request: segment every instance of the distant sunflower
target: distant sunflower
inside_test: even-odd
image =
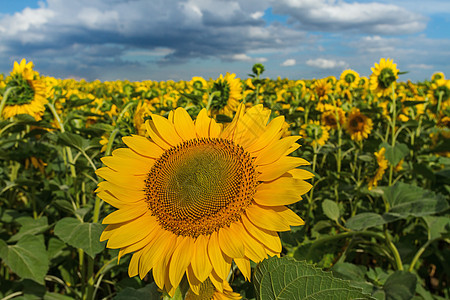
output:
[[[314,147],[318,145],[323,146],[325,143],[329,138],[329,132],[326,127],[322,125],[317,121],[311,121],[307,124],[302,125],[299,134],[310,144]]]
[[[340,77],[340,81],[343,85],[345,87],[350,88],[354,88],[358,86],[359,80],[360,78],[358,73],[350,69],[343,71]]]
[[[385,172],[385,171],[388,167],[388,162],[385,157],[385,153],[386,149],[384,147],[379,150],[379,151],[374,153],[375,156],[377,160],[378,167],[373,177],[369,179],[368,185],[368,189],[371,190],[372,188],[377,186],[379,181],[381,180]]]
[[[373,128],[373,124],[372,120],[360,112],[358,108],[353,108],[349,115],[347,119],[346,128],[347,131],[350,135],[352,140],[356,141],[360,141],[367,138]]]
[[[211,281],[208,279],[200,285],[199,289],[196,293],[191,289],[189,289],[185,296],[185,300],[211,300],[209,299],[218,300],[240,300],[241,298],[240,294],[234,292],[230,286],[227,281],[224,281],[223,291],[217,290]]]
[[[445,74],[442,72],[437,72],[433,74],[431,78],[431,81],[435,81],[441,79],[445,79]]]
[[[222,114],[232,117],[238,106],[240,101],[243,97],[242,92],[242,85],[240,79],[234,77],[237,75],[227,73],[225,77],[221,74],[219,78],[215,81],[213,83],[211,90],[211,94],[216,93],[211,100],[210,108],[213,115]]]
[[[277,231],[290,230],[290,226],[304,225],[303,221],[292,211],[284,206],[299,201],[302,195],[311,189],[311,185],[303,180],[313,177],[310,173],[295,167],[310,164],[302,158],[286,156],[298,148],[298,135],[279,139],[285,131],[284,117],[277,117],[267,124],[271,112],[260,105],[254,106],[244,113],[244,105],[240,104],[232,122],[224,129],[207,115],[206,109],[201,110],[194,123],[185,109],[179,108],[169,113],[168,119],[154,114],[145,124],[150,139],[140,136],[123,137],[123,141],[129,148],[115,150],[111,156],[101,159],[106,166],[96,171],[97,175],[105,179],[97,189],[99,197],[118,209],[102,221],[108,225],[102,234],[101,241],[108,240],[107,248],[120,248],[119,257],[134,252],[129,267],[129,276],[139,275],[142,279],[151,269],[157,285],[172,296],[185,273],[193,291],[199,291],[201,284],[209,278],[217,290],[222,292],[233,260],[246,279],[250,278],[250,260],[258,262],[269,256],[279,255],[282,246]]]
[[[392,92],[391,88],[395,83],[398,78],[398,74],[399,70],[397,69],[396,64],[394,64],[392,59],[381,58],[380,62],[379,64],[375,63],[375,67],[371,67],[372,73],[370,79],[370,83],[369,87],[378,97],[387,96]]]
[[[311,89],[313,90],[314,94],[315,97],[319,100],[327,100],[328,98],[329,93],[331,93],[332,89],[332,84],[329,79],[330,78],[324,78],[314,81],[314,82]]]
[[[41,120],[43,114],[45,110],[45,104],[47,103],[45,82],[39,78],[39,74],[33,70],[33,63],[31,62],[26,63],[24,58],[20,63],[14,62],[14,66],[12,71],[5,81],[5,92],[9,89],[9,94],[2,112],[3,118],[9,118],[21,114],[27,114],[35,118],[35,120]]]
[[[327,129],[337,129],[338,121],[341,126],[345,125],[346,120],[345,113],[342,108],[338,107],[336,110],[328,110],[322,113],[321,120],[321,124],[327,127]],[[337,110],[337,118],[336,116],[336,112]]]

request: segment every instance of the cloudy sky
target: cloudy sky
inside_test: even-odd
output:
[[[114,80],[118,79],[139,80],[190,80],[194,75],[213,79],[226,72],[235,73],[241,78],[246,78],[254,63],[263,63],[267,69],[263,77],[299,79],[323,78],[329,75],[339,76],[342,71],[350,68],[365,76],[371,75],[370,69],[381,57],[392,58],[400,70],[410,72],[400,77],[402,81],[409,79],[416,81],[429,79],[434,72],[443,71],[450,78],[450,0],[398,0],[394,1],[374,0],[169,0],[0,0],[0,73],[9,74],[14,61],[25,58],[34,62],[36,70],[45,75],[63,78]]]

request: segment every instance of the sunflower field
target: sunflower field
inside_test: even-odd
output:
[[[15,62],[11,72],[0,77],[0,299],[9,299],[348,299],[450,299],[450,251],[450,81],[440,72],[423,82],[401,81],[402,73],[391,59],[382,58],[365,78],[349,68],[339,76],[316,79],[263,78],[264,66],[256,63],[245,80],[228,73],[215,79],[193,78],[189,81],[118,81],[108,82],[53,78],[39,74],[31,61]]]

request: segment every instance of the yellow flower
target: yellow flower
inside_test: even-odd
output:
[[[357,142],[367,138],[373,128],[373,124],[372,120],[360,112],[358,108],[353,108],[348,117],[346,125],[346,130],[350,135],[352,140],[357,141]]]
[[[240,294],[234,292],[226,280],[223,283],[223,291],[217,290],[209,278],[199,286],[199,290],[194,292],[191,287],[188,291],[185,296],[185,300],[211,300],[209,299],[218,300],[240,300],[241,298]]]
[[[329,138],[329,133],[326,127],[321,125],[318,121],[311,121],[307,124],[302,125],[299,134],[309,143],[314,147],[318,145],[323,146],[325,143]]]
[[[392,87],[395,83],[398,78],[398,74],[399,70],[397,69],[396,64],[394,64],[392,59],[381,58],[380,62],[379,64],[375,63],[375,67],[371,67],[372,73],[370,79],[370,83],[369,87],[378,97],[387,96],[392,93]]]
[[[337,129],[338,120],[341,126],[345,125],[346,120],[345,113],[342,108],[338,107],[334,111],[334,106],[333,109],[325,111],[322,115],[321,120],[322,125],[323,125],[328,129]],[[337,113],[337,119],[336,116],[336,111]]]
[[[377,186],[379,181],[381,180],[385,172],[385,171],[388,167],[388,162],[385,157],[385,153],[386,149],[384,147],[379,150],[379,151],[374,153],[375,156],[377,160],[378,168],[375,173],[373,177],[369,179],[368,185],[368,189],[371,190],[372,188]]]
[[[318,98],[316,99],[323,100],[327,100],[328,98],[328,94],[331,93],[332,87],[332,83],[329,82],[329,78],[323,78],[325,79],[320,79],[315,81],[313,84],[311,89],[314,91],[314,96]]]
[[[356,72],[350,69],[343,71],[340,77],[340,81],[341,83],[344,87],[353,88],[357,87],[359,83],[359,74]]]
[[[443,72],[437,72],[433,74],[431,78],[432,81],[435,81],[441,79],[445,79],[445,76]]]
[[[240,101],[243,97],[242,92],[242,86],[240,79],[234,77],[237,75],[227,73],[225,77],[221,74],[219,78],[214,82],[210,93],[214,94],[210,106],[213,115],[222,114],[232,117],[238,106]]]
[[[303,180],[313,177],[311,173],[295,167],[310,164],[302,158],[286,156],[298,148],[298,135],[280,139],[285,130],[284,116],[275,118],[267,125],[271,113],[261,105],[254,106],[244,113],[244,107],[241,103],[232,122],[224,129],[207,115],[206,109],[201,110],[194,123],[183,107],[170,112],[168,118],[153,114],[145,125],[150,139],[140,136],[123,137],[123,141],[129,148],[115,150],[111,156],[101,159],[106,166],[96,171],[97,175],[105,179],[97,189],[99,197],[118,209],[102,221],[108,225],[102,234],[101,241],[108,240],[107,248],[120,248],[119,257],[134,252],[129,267],[129,276],[139,275],[142,279],[151,269],[157,285],[172,296],[185,273],[193,291],[198,291],[201,284],[209,278],[217,290],[222,291],[233,260],[246,279],[250,279],[250,260],[258,262],[269,256],[279,255],[282,247],[277,231],[284,231],[304,223],[296,214],[285,206],[300,201],[301,195],[310,190],[311,185]]]
[[[5,92],[1,97],[4,97],[7,91],[9,91],[5,105],[1,113],[4,118],[9,118],[19,114],[27,114],[34,117],[36,121],[40,121],[45,110],[45,104],[47,103],[45,82],[39,78],[39,74],[33,70],[33,63],[31,62],[26,63],[26,59],[23,59],[20,64],[14,61],[14,66],[12,71],[6,79]]]

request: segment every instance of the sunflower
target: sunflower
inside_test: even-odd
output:
[[[299,134],[309,143],[314,147],[318,145],[323,146],[325,143],[329,138],[329,133],[327,128],[319,123],[318,121],[311,121],[307,124],[303,124],[301,127]]]
[[[207,279],[206,281],[201,284],[197,293],[196,293],[191,289],[188,290],[185,296],[184,300],[211,300],[209,299],[218,300],[237,300],[241,299],[240,294],[234,292],[226,280],[223,283],[223,290],[222,292],[216,289],[211,280]]]
[[[340,81],[344,87],[350,88],[354,88],[357,87],[359,82],[359,78],[360,78],[358,73],[350,69],[343,71],[340,77]]]
[[[321,117],[321,123],[328,129],[337,129],[337,127],[338,121],[341,126],[345,125],[346,120],[345,113],[343,109],[339,107],[335,109],[337,110],[328,110],[324,112],[323,113]],[[337,111],[337,116],[336,114]]]
[[[384,147],[379,150],[379,151],[374,153],[375,156],[377,160],[378,167],[373,177],[369,179],[368,185],[368,189],[371,190],[372,188],[377,186],[379,181],[381,180],[385,172],[385,171],[388,167],[388,162],[385,157],[385,153],[386,149]]]
[[[357,141],[357,142],[367,138],[373,128],[373,124],[372,120],[360,112],[359,108],[353,108],[349,115],[347,119],[346,127],[347,131],[350,135],[352,140]]]
[[[445,79],[445,74],[442,72],[437,72],[433,74],[431,78],[431,81],[435,81],[441,79]]]
[[[108,240],[107,248],[120,248],[119,257],[133,252],[129,267],[129,276],[139,275],[142,279],[151,269],[156,284],[172,296],[185,273],[192,291],[198,291],[202,283],[209,278],[217,290],[222,292],[233,260],[246,279],[251,277],[250,260],[258,262],[269,256],[279,255],[282,246],[277,231],[290,230],[290,226],[304,225],[304,221],[284,205],[297,202],[312,186],[303,180],[311,178],[313,174],[295,167],[309,164],[305,159],[287,156],[298,148],[298,135],[279,139],[285,131],[284,116],[277,117],[267,124],[271,112],[260,105],[254,106],[244,113],[244,105],[240,104],[232,122],[224,129],[207,115],[206,109],[201,110],[194,123],[183,107],[170,112],[168,118],[153,114],[146,124],[147,132],[151,139],[140,136],[123,137],[123,141],[129,148],[117,149],[109,156],[102,159],[106,167],[101,168],[95,173],[106,180],[100,183],[97,191],[99,197],[118,209],[103,220],[107,226],[101,236],[101,241]]]
[[[212,94],[211,102],[209,106],[211,110],[213,115],[222,114],[231,117],[236,110],[239,104],[239,101],[243,98],[242,91],[242,86],[240,79],[234,77],[237,75],[227,73],[225,77],[221,74],[219,78],[215,81],[213,83],[211,90],[211,96]]]
[[[14,62],[14,66],[12,71],[5,81],[5,92],[2,97],[5,96],[6,91],[10,90],[5,104],[3,108],[2,114],[4,118],[9,118],[21,114],[27,114],[34,117],[36,121],[40,121],[45,110],[45,104],[47,103],[45,81],[39,78],[39,74],[33,70],[33,63],[28,61],[28,64],[24,58],[20,63]]]
[[[398,74],[399,70],[397,69],[396,64],[394,64],[392,59],[381,58],[380,62],[379,64],[375,63],[375,67],[371,67],[372,73],[370,79],[370,83],[369,87],[378,97],[387,96],[392,92],[391,87],[395,85],[396,80],[398,79]]]
[[[313,84],[311,88],[313,91],[314,98],[316,98],[319,100],[327,100],[328,98],[329,93],[331,93],[332,89],[332,83],[329,82],[329,78],[325,78],[317,80],[316,80]]]

